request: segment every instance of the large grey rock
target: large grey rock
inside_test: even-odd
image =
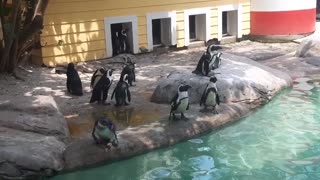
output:
[[[290,86],[292,83],[290,76],[277,70],[268,67],[244,57],[227,54],[222,54],[222,66],[214,72],[222,74],[215,74],[218,79],[217,86],[221,100],[226,103],[244,101],[252,101],[261,98],[269,98],[284,87]],[[191,103],[199,103],[202,94],[206,86],[209,81],[209,77],[196,75],[186,71],[175,71],[160,81],[151,98],[151,102],[162,103],[169,103],[173,96],[176,94],[179,84],[184,83],[189,84],[193,88],[189,90],[189,94]]]
[[[301,42],[300,45],[297,50],[295,56],[300,57],[320,57],[320,40],[312,39],[306,39]]]
[[[30,132],[26,132],[9,128],[0,127],[0,178],[22,178],[31,177],[39,175],[50,175],[54,171],[58,171],[64,168],[63,153],[65,149],[65,144],[58,140],[52,136],[46,136],[39,134]]]
[[[69,136],[69,132],[67,124],[63,116],[60,112],[55,101],[52,96],[21,96],[17,97],[1,96],[0,99],[0,126],[21,130],[34,132],[39,133],[44,135],[55,136],[61,140],[66,141]]]

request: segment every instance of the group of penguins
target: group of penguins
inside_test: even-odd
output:
[[[135,76],[135,63],[128,57],[124,57],[125,65],[121,72],[120,78],[111,96],[111,101],[115,96],[116,106],[130,105],[131,97],[129,86],[133,85],[132,83],[136,81]],[[115,69],[108,69],[100,68],[95,71],[91,78],[91,82],[92,94],[90,99],[90,103],[96,102],[99,104],[110,105],[106,102],[108,95],[109,89],[113,82],[113,77],[112,75]],[[97,120],[94,125],[92,132],[92,136],[96,143],[104,146],[106,150],[111,148],[111,146],[117,147],[119,143],[116,133],[116,128],[114,123],[109,119],[104,117]],[[221,47],[214,45],[210,45],[201,57],[196,68],[192,73],[204,76],[208,76],[209,72],[218,68],[221,64],[221,59],[220,57],[222,53],[218,52]],[[188,91],[192,86],[185,84],[179,84],[176,95],[172,99],[170,103],[171,107],[169,118],[169,120],[178,120],[175,115],[178,113],[182,114],[180,119],[187,120],[184,114],[189,108],[189,104],[190,106]],[[217,114],[216,107],[220,102],[218,92],[216,85],[217,79],[215,76],[211,76],[207,85],[202,95],[200,102],[200,106],[204,105],[206,111],[208,107],[212,107],[213,113]],[[81,80],[76,69],[75,68],[73,63],[69,63],[67,69],[67,89],[70,94],[83,96]]]

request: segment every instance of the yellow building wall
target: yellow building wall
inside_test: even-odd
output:
[[[105,57],[106,53],[104,22],[104,17],[121,16],[129,16],[134,15],[138,17],[138,39],[139,47],[147,48],[147,36],[146,13],[154,12],[171,11],[175,10],[177,14],[176,20],[177,38],[177,46],[180,47],[184,46],[184,9],[207,7],[213,7],[211,10],[211,27],[210,32],[211,38],[217,37],[218,28],[217,25],[217,10],[216,6],[231,4],[243,3],[243,19],[242,23],[243,34],[248,34],[250,31],[250,0],[163,0],[159,1],[151,0],[141,0],[137,1],[127,0],[119,0],[115,1],[107,0],[51,0],[46,11],[44,23],[44,28],[41,35],[41,42],[43,46],[42,51],[43,61],[45,65],[52,66],[59,64],[65,64],[71,62],[76,62],[99,59]]]

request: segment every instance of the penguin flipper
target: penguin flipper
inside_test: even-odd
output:
[[[131,102],[131,95],[128,84],[126,84],[127,88],[127,97],[129,102]]]
[[[188,104],[186,110],[189,110],[190,103],[188,101]]]
[[[200,101],[200,106],[205,102],[206,96],[206,92],[208,85],[208,83],[206,87],[207,88],[205,88]]]
[[[176,93],[176,95],[172,98],[170,102],[171,106],[173,106],[176,102],[178,98],[178,93]]]
[[[113,91],[111,98],[111,101],[113,99],[116,89],[117,91],[117,86],[116,86]]]
[[[216,102],[219,106],[220,103],[220,100],[219,95],[216,88],[214,88],[214,91],[216,95]]]
[[[220,105],[220,99],[218,93],[216,93],[216,100],[218,105]]]
[[[95,135],[95,131],[98,121],[97,119],[94,124],[92,132],[92,136],[96,143],[98,143],[98,139]]]
[[[97,69],[92,76],[91,79],[90,87],[94,88],[93,87],[96,76],[97,73],[99,69]]]

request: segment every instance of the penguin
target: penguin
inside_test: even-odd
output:
[[[122,29],[120,32],[119,38],[120,46],[120,53],[130,53],[130,47],[127,35],[128,29]]]
[[[99,68],[101,69],[97,69],[94,73],[91,78],[91,81],[90,86],[92,90],[93,88],[97,83],[103,75],[105,73],[105,69],[103,68]]]
[[[186,120],[188,120],[189,119],[185,117],[184,114],[188,109],[189,111],[189,102],[188,89],[192,88],[190,87],[192,86],[181,84],[183,85],[179,85],[178,90],[178,91],[174,97],[172,99],[170,103],[171,104],[171,108],[169,118],[169,120],[176,120],[175,112],[176,113],[181,113],[181,119]]]
[[[111,97],[112,100],[115,95],[115,98],[116,102],[115,106],[129,105],[129,104],[131,100],[131,96],[128,83],[126,82],[128,79],[128,75],[126,74],[122,77],[121,77],[114,90]]]
[[[96,144],[100,145],[101,144],[105,146],[106,146],[107,150],[111,148],[110,144],[115,147],[117,147],[119,143],[116,132],[116,127],[112,121],[106,118],[101,118],[96,121],[95,122],[92,132],[92,136]]]
[[[217,79],[215,76],[212,76],[209,81],[209,82],[206,87],[202,95],[200,102],[200,106],[204,105],[204,111],[206,111],[208,106],[212,106],[213,108],[213,112],[214,114],[218,114],[218,112],[216,110],[216,105],[219,105],[220,103],[220,101],[216,85]]]
[[[209,65],[210,69],[210,71],[218,68],[221,66],[221,57],[222,53],[218,52],[214,52],[216,53],[214,54],[212,59]]]
[[[113,52],[113,56],[115,56],[119,54],[120,54],[120,43],[119,32],[115,32],[112,36],[112,44]]]
[[[108,92],[111,85],[112,85],[113,79],[112,72],[113,74],[114,69],[110,69],[106,71],[102,68],[101,68],[94,73],[91,79],[91,85],[93,89],[92,94],[90,101],[90,103],[96,102],[97,100],[98,104],[110,105],[109,104],[111,103],[106,103],[107,98],[108,96]]]
[[[135,63],[133,62],[132,61],[129,57],[124,57],[125,60],[127,65],[124,67],[121,73],[120,79],[121,77],[121,80],[126,73],[128,76],[128,82],[130,86],[133,86],[132,82],[136,82],[135,71]]]
[[[83,95],[82,83],[78,73],[76,69],[75,68],[73,63],[69,63],[67,67],[67,71],[66,73],[67,77],[67,81],[66,83],[67,89],[69,93],[74,95],[81,96]]]
[[[213,44],[210,45],[209,45],[206,51],[202,56],[198,62],[196,69],[192,72],[192,73],[205,76],[208,76],[209,72],[213,69],[211,68],[210,67],[210,63],[211,63],[213,58],[216,51],[217,50],[222,48]]]

